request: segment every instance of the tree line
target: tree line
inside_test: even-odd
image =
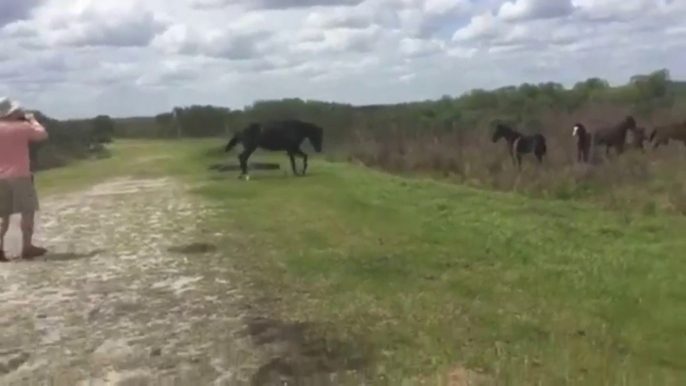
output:
[[[388,105],[370,105],[364,106],[294,98],[278,100],[262,100],[240,109],[203,105],[179,107],[152,117],[112,118],[103,114],[90,119],[70,120],[56,120],[36,111],[36,116],[49,132],[50,140],[31,150],[37,155],[36,170],[63,165],[73,159],[85,158],[106,151],[103,145],[115,138],[188,138],[227,136],[251,122],[272,119],[295,118],[313,122],[326,128],[328,144],[348,139],[360,133],[382,136],[390,130],[419,134],[474,129],[496,119],[518,126],[525,132],[541,131],[541,116],[546,113],[571,113],[590,105],[617,106],[629,110],[639,118],[650,120],[657,111],[668,109],[680,101],[686,103],[686,82],[673,81],[667,68],[649,74],[633,76],[626,85],[612,87],[604,79],[592,78],[576,83],[571,89],[554,82],[535,84],[525,83],[518,86],[507,86],[492,90],[474,89],[458,97],[444,96],[439,99]]]
[[[384,130],[399,130],[412,132],[443,131],[476,128],[486,121],[496,119],[516,125],[528,132],[536,132],[541,129],[540,116],[544,113],[571,113],[589,105],[605,105],[621,107],[629,110],[640,119],[650,120],[655,113],[661,109],[670,108],[679,99],[686,101],[686,82],[673,81],[667,68],[644,75],[633,76],[626,85],[613,87],[604,79],[592,78],[579,82],[569,89],[556,82],[535,84],[525,83],[518,86],[509,86],[492,90],[474,89],[458,97],[444,96],[440,99],[389,105],[354,106],[346,104],[297,99],[263,100],[239,110],[207,105],[196,105],[184,107],[175,107],[172,111],[159,114],[154,117],[136,117],[115,120],[115,136],[133,138],[182,138],[226,136],[251,122],[270,119],[293,118],[307,120],[323,126],[327,131],[327,138],[346,138],[358,131],[383,134]]]

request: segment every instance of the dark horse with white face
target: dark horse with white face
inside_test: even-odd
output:
[[[523,154],[533,153],[540,164],[544,156],[547,152],[547,147],[545,137],[541,134],[525,135],[503,124],[498,123],[491,140],[495,143],[501,138],[505,138],[508,146],[508,151],[512,159],[514,164],[521,167],[521,158]]]
[[[295,175],[304,175],[308,165],[308,156],[299,148],[304,140],[308,138],[316,152],[322,153],[323,129],[314,124],[293,119],[268,121],[263,123],[252,123],[242,130],[236,133],[225,147],[225,152],[229,151],[239,143],[243,145],[243,151],[238,155],[241,171],[239,178],[249,179],[247,167],[247,160],[256,149],[260,148],[271,151],[286,151],[290,159],[292,170]],[[295,162],[295,155],[303,159],[303,168],[301,174],[296,171]]]
[[[627,116],[624,120],[612,126],[599,128],[592,132],[588,131],[582,123],[578,123],[574,125],[572,135],[577,138],[578,161],[588,162],[590,151],[592,146],[605,146],[607,156],[609,153],[610,148],[614,147],[617,154],[622,154],[624,151],[628,131],[631,130],[636,134],[636,120],[631,116]]]

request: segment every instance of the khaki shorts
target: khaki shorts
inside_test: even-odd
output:
[[[31,177],[21,177],[17,178],[0,179],[0,217],[6,217],[14,214],[23,213],[31,213],[39,210],[39,203],[36,191]]]

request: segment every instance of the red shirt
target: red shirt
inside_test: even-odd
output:
[[[17,121],[10,121],[0,120],[0,179],[28,177],[31,176],[29,156],[29,141],[39,141],[47,139],[48,135],[44,127],[39,122]]]

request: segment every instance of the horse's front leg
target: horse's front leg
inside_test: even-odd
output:
[[[508,152],[512,162],[513,162],[513,165],[516,165],[516,150],[512,149],[514,148],[514,144],[509,144],[508,148]]]
[[[624,151],[624,145],[621,143],[616,146],[615,145],[615,150],[617,154],[617,155],[621,155]]]
[[[301,150],[300,149],[296,149],[294,152],[295,154],[303,159],[303,165],[302,174],[304,175],[306,172],[308,165],[308,155]]]

